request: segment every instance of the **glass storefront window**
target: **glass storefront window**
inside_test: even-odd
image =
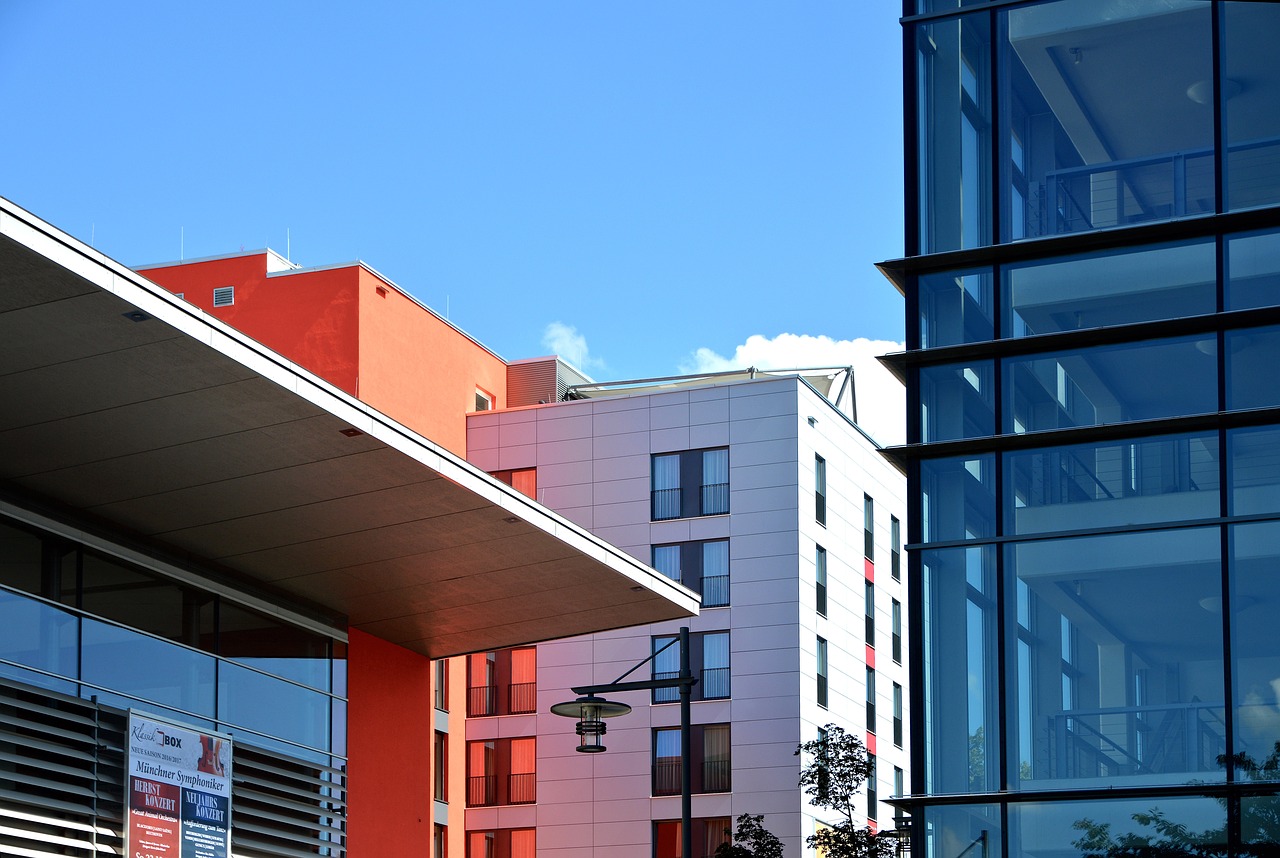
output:
[[[1008,359],[1002,365],[1005,402],[1004,431],[1018,433],[1216,412],[1218,408],[1217,383],[1217,338],[1206,336],[1130,343]]]
[[[83,550],[82,583],[79,607],[91,614],[174,641],[212,652],[214,648],[214,596],[160,575],[133,566],[90,550]]]
[[[1196,103],[1187,89],[1212,78],[1211,5],[1193,0],[1062,0],[1010,8],[1000,12],[1001,132],[1002,241],[1060,235],[1215,212],[1212,104]]]
[[[329,639],[325,637],[224,600],[220,608],[218,630],[218,654],[249,666],[325,691],[330,690]]]
[[[1020,337],[1207,314],[1216,310],[1216,266],[1213,240],[1185,244],[1153,246],[1139,249],[1090,253],[1008,266],[1002,273],[1003,336]]]
[[[988,268],[945,272],[921,275],[917,283],[920,323],[921,348],[931,348],[968,343],[989,341],[994,338],[994,303],[992,270]]]
[[[1233,430],[1228,433],[1231,488],[1229,513],[1233,515],[1272,514],[1280,513],[1280,429],[1272,427]]]
[[[1223,803],[1208,797],[1153,797],[1136,799],[1107,799],[1091,801],[1037,802],[1012,804],[1009,810],[1009,850],[1012,854],[1029,856],[1074,855],[1102,858],[1106,856],[1227,856],[1227,813]]]
[[[1219,513],[1218,435],[1206,433],[1177,435],[1011,452],[1004,454],[1005,494],[1003,505],[1006,534],[1031,534],[1217,517]]]
[[[927,543],[986,538],[995,535],[996,507],[994,465],[994,455],[923,460],[920,464],[921,508],[921,530]]]
[[[81,680],[98,688],[111,690],[187,712],[214,717],[215,659],[211,656],[171,644],[141,633],[85,617],[83,621],[81,663]]]
[[[923,613],[925,720],[924,726],[927,792],[933,793],[966,793],[996,791],[1000,788],[997,690],[997,637],[998,627],[995,550],[991,545],[923,551],[921,557],[922,579],[925,602]]]
[[[1280,5],[1252,2],[1226,2],[1224,6],[1224,47],[1222,52],[1223,72],[1221,83],[1222,110],[1227,142],[1224,183],[1225,207],[1232,211],[1280,203],[1280,87],[1276,83],[1275,34],[1280,31]],[[1186,96],[1198,102],[1211,101],[1212,89],[1208,79],[1191,84]]]
[[[1229,236],[1226,240],[1227,278],[1225,306],[1227,310],[1239,310],[1280,305],[1280,230]]]
[[[913,817],[912,853],[922,850],[923,858],[1000,858],[1004,855],[1000,807],[994,804],[977,805],[955,805],[926,807]]]
[[[28,667],[65,677],[76,677],[79,640],[78,620],[75,616],[54,606],[8,591],[0,590],[0,658]]]
[[[1226,331],[1224,344],[1226,363],[1226,406],[1229,411],[1256,408],[1280,406],[1280,386],[1276,385],[1273,374],[1280,363],[1280,326],[1272,326]]]
[[[0,583],[32,594],[43,595],[42,564],[42,542],[38,536],[25,530],[0,523]]]
[[[1224,612],[1221,596],[1204,601],[1205,610],[1231,616],[1234,705],[1234,753],[1238,780],[1280,780],[1280,667],[1280,640],[1275,633],[1274,605],[1280,604],[1280,521],[1236,525],[1231,528],[1231,538],[1229,610]]]
[[[219,665],[218,688],[218,718],[222,722],[311,747],[325,749],[330,745],[330,696],[227,662]]]
[[[989,17],[985,15],[972,15],[915,26],[919,116],[918,180],[920,191],[920,251],[930,253],[989,245],[991,241],[990,171],[992,138]]]
[[[1220,530],[1215,527],[1086,537],[1015,544],[1006,548],[1006,572],[1017,596],[1006,622],[1006,662],[1018,667],[1007,676],[1010,784],[1022,790],[1059,789],[1105,782],[1109,786],[1225,780],[1221,756],[1227,753],[1221,610],[1211,610],[1221,602]]]
[[[989,436],[995,434],[994,401],[994,365],[992,361],[984,361],[971,364],[952,364],[920,368],[920,397],[922,442],[932,442]]]

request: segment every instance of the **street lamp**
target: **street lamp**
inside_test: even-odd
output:
[[[606,732],[605,718],[623,715],[631,711],[631,706],[601,698],[598,694],[669,688],[678,688],[680,708],[681,764],[681,855],[685,858],[692,857],[690,711],[691,689],[697,681],[690,669],[688,627],[681,627],[677,637],[623,674],[618,680],[608,684],[574,687],[572,691],[579,696],[576,700],[552,705],[551,713],[579,720],[575,728],[580,740],[576,751],[587,753],[602,752],[606,749],[601,740]],[[678,641],[679,645],[679,672],[675,678],[621,681]]]

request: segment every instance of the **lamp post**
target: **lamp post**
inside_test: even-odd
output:
[[[632,710],[628,705],[607,700],[596,695],[637,690],[678,688],[680,708],[681,765],[681,858],[692,858],[691,807],[691,742],[690,711],[691,689],[697,681],[690,669],[688,627],[681,627],[678,636],[622,675],[619,679],[609,684],[572,687],[572,691],[581,696],[576,700],[552,705],[551,713],[578,719],[576,730],[580,740],[576,751],[587,753],[602,752],[606,750],[601,740],[606,732],[605,718],[623,715]],[[679,646],[679,672],[675,678],[625,681],[625,678],[677,642]]]

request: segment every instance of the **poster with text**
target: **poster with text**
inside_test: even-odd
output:
[[[140,712],[129,711],[125,781],[128,789],[126,836],[126,854],[134,858],[229,858],[231,822],[231,737],[186,726]]]

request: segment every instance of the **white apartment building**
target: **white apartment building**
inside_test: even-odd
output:
[[[468,415],[467,459],[703,596],[701,615],[690,621],[693,670],[701,678],[692,695],[694,858],[711,854],[738,814],[765,814],[764,825],[783,840],[788,858],[805,855],[804,840],[824,819],[799,790],[796,745],[832,721],[864,739],[876,758],[876,776],[866,795],[865,816],[873,826],[893,828],[893,809],[879,800],[902,792],[907,765],[905,599],[900,550],[905,514],[905,481],[856,424],[852,372],[846,370],[756,372],[569,388],[567,401]],[[679,853],[679,709],[674,692],[610,694],[634,710],[608,722],[607,753],[579,754],[573,721],[549,713],[551,705],[575,698],[570,687],[612,682],[652,654],[683,624],[675,621],[454,659],[450,670],[466,675],[466,854],[461,858],[565,858],[671,858]],[[629,678],[677,670],[674,646]],[[574,580],[565,580],[565,601],[584,599]]]

